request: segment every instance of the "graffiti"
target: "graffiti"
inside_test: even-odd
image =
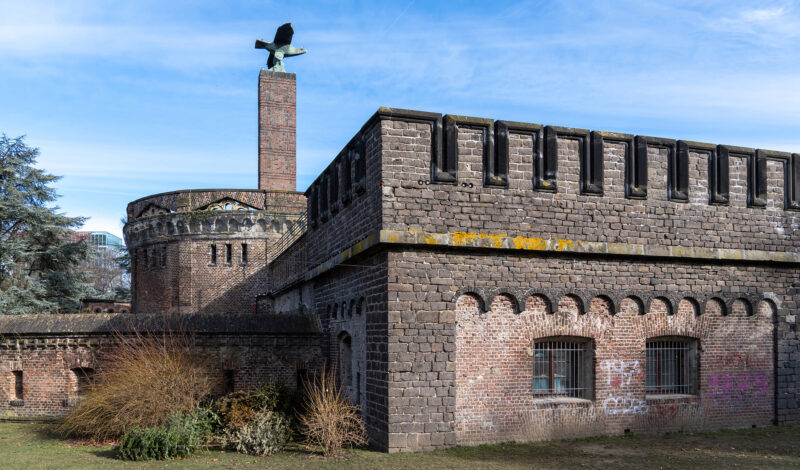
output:
[[[719,369],[745,369],[749,370],[756,369],[763,369],[771,367],[766,357],[759,357],[750,353],[728,353],[723,355],[719,355],[713,358],[713,364]]]
[[[669,405],[663,404],[665,405],[657,405],[650,408],[650,413],[653,418],[670,421],[676,417],[678,413],[678,406],[674,404]]]
[[[711,389],[710,395],[711,399],[726,401],[736,400],[741,401],[750,396],[757,397],[766,396],[769,390],[768,373],[760,373],[758,374],[728,374],[710,375],[708,381],[709,388]]]
[[[632,397],[632,394],[628,393],[626,397],[608,397],[603,403],[604,411],[610,415],[635,415],[646,414],[649,410],[648,406],[645,400],[640,400]]]
[[[619,388],[630,385],[633,377],[640,371],[639,362],[638,360],[631,361],[619,360],[605,360],[601,363],[601,367],[605,370],[607,378],[607,384],[614,388]]]

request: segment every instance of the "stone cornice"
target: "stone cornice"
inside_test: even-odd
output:
[[[135,219],[126,223],[123,229],[126,244],[130,250],[145,244],[187,240],[197,236],[229,238],[272,238],[285,232],[303,214],[270,210],[260,211],[249,210],[245,211],[208,211],[174,212]]]
[[[435,233],[413,230],[385,230],[371,234],[345,250],[308,270],[305,275],[305,280],[310,280],[330,270],[356,256],[379,245],[400,245],[433,248],[446,248],[488,250],[501,250],[588,255],[605,255],[605,257],[650,258],[703,261],[742,262],[762,263],[766,262],[800,264],[800,253],[736,249],[718,249],[695,247],[599,242],[565,239],[546,239],[517,235],[465,232]]]

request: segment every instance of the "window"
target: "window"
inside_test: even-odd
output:
[[[23,399],[23,371],[13,371],[14,385],[14,398],[19,400]]]
[[[225,245],[226,253],[226,264],[230,265],[232,261],[232,246],[231,244],[227,244]]]
[[[212,265],[216,265],[217,261],[217,248],[215,244],[213,244],[209,246],[211,250],[210,253],[210,259],[211,257],[210,264]]]
[[[167,249],[165,245],[161,246],[160,257],[160,265],[161,267],[165,267],[167,263]]]
[[[661,338],[663,339],[648,340],[646,346],[646,393],[651,394],[693,394],[697,391],[694,383],[696,375],[696,341],[688,338]]]
[[[591,399],[593,363],[591,341],[586,339],[559,338],[538,341],[534,344],[533,361],[533,392],[537,396]]]
[[[142,253],[143,253],[143,265],[145,268],[149,267],[148,256],[148,250],[146,249],[144,249]]]
[[[233,370],[227,369],[223,371],[223,394],[227,395],[228,394],[234,392],[235,388],[235,371]]]
[[[241,263],[243,264],[247,264],[248,262],[248,246],[246,243],[242,243],[241,246]]]
[[[350,335],[343,332],[339,337],[339,365],[340,383],[348,392],[352,385],[352,341]]]

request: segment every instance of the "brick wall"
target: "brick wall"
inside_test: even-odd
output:
[[[296,187],[296,81],[295,74],[268,71],[261,69],[259,76],[258,99],[258,159],[259,189],[295,191]]]
[[[71,315],[56,319],[25,316],[3,321],[0,343],[0,418],[50,418],[64,415],[77,404],[77,378],[72,369],[79,367],[97,370],[104,368],[103,353],[112,350],[116,343],[114,330],[123,332],[145,317],[118,315],[96,315],[87,321],[84,315]],[[234,389],[244,390],[269,382],[282,382],[295,388],[298,370],[302,369],[312,373],[322,367],[322,354],[318,328],[308,326],[314,324],[296,316],[277,318],[262,315],[260,322],[254,323],[251,315],[242,317],[227,317],[225,322],[214,321],[214,317],[187,316],[188,320],[175,323],[191,331],[189,338],[196,353],[208,360],[212,367],[210,373],[222,376],[225,370],[234,371]],[[15,393],[13,371],[21,371],[23,376],[23,403],[12,402]],[[93,333],[80,332],[90,326],[98,331]],[[154,324],[161,324],[157,317],[153,317]],[[281,325],[282,319],[288,319],[288,323]],[[148,331],[146,325],[142,323],[143,331]],[[29,333],[18,334],[19,329]]]
[[[798,274],[797,269],[730,264],[660,263],[507,254],[502,256],[432,251],[398,251],[389,254],[388,316],[389,320],[389,450],[422,450],[464,443],[495,442],[519,437],[524,432],[539,438],[573,435],[673,429],[680,427],[720,428],[770,424],[776,418],[775,376],[773,370],[773,322],[796,306],[780,299],[788,299],[786,287]],[[549,336],[578,336],[595,340],[594,398],[580,403],[533,403],[532,366],[529,350],[535,340]],[[648,400],[643,392],[644,339],[672,335],[697,338],[701,347],[699,397],[668,400]],[[622,388],[609,385],[603,361],[641,361],[634,381]],[[648,412],[616,413],[609,398],[637,399],[647,405]],[[644,300],[641,315],[633,299]],[[743,306],[749,303],[753,315],[746,315]],[[537,293],[550,300],[543,304]]]
[[[124,229],[126,241],[132,260],[132,307],[134,312],[157,313],[248,313],[254,311],[257,296],[269,289],[267,266],[268,247],[292,226],[302,214],[305,207],[303,194],[248,190],[199,190],[162,194],[132,202],[128,207],[129,218]],[[216,246],[216,262],[212,264],[211,245]],[[243,262],[243,244],[247,245],[247,260]],[[227,245],[231,248],[231,263],[227,262]]]

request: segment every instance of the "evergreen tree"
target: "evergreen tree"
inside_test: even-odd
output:
[[[81,226],[85,218],[73,218],[57,213],[58,207],[48,206],[58,197],[51,185],[59,178],[34,167],[39,151],[26,145],[22,137],[11,139],[3,133],[0,137],[0,314],[58,313],[77,309],[82,292],[86,287],[81,273],[76,268],[77,264],[89,256],[89,248],[87,242],[74,239],[71,229]]]

